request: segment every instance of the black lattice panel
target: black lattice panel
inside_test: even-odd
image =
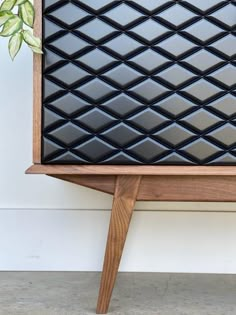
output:
[[[107,0],[79,0],[75,1],[45,0],[43,18],[44,32],[43,97],[43,153],[42,157],[43,163],[104,164],[201,164],[236,164],[236,5],[234,1],[207,0],[188,0],[184,1],[150,0],[115,1]]]

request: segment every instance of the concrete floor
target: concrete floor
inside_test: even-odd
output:
[[[116,315],[236,315],[236,275],[167,274],[149,273],[120,273],[113,294],[109,314]],[[88,272],[0,272],[0,315],[86,315],[95,314],[95,308],[99,285],[100,274]]]

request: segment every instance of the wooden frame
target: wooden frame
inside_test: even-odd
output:
[[[34,95],[33,118],[33,165],[25,172],[28,174],[45,174],[53,177],[114,195],[109,231],[108,236],[102,276],[97,308],[97,314],[103,314],[107,312],[119,265],[125,241],[136,200],[153,201],[228,201],[226,202],[236,201],[236,166],[130,166],[108,165],[104,166],[100,165],[41,165],[41,157],[42,83],[42,55],[34,55],[33,72]],[[41,0],[35,0],[36,15],[34,32],[36,36],[42,37],[42,4]]]
[[[159,176],[155,175],[124,175],[120,174],[114,175],[101,175],[94,173],[94,175],[63,174],[54,172],[56,173],[47,173],[47,175],[66,181],[113,195],[115,194],[115,185],[117,176],[126,176],[127,178],[131,178],[135,176],[141,176],[140,188],[136,198],[137,201],[197,201],[212,202],[231,202],[236,201],[236,177],[234,176],[217,175],[213,176],[193,176],[171,175],[163,175]],[[26,172],[29,174],[37,174],[33,172],[32,173],[31,168]]]
[[[236,166],[144,166],[122,165],[48,165],[44,164],[37,165],[37,164],[30,167],[27,171],[28,174],[52,174],[95,175],[130,175],[171,176],[175,176],[179,175],[184,176],[215,176],[219,175],[224,176],[236,176]]]
[[[41,163],[41,132],[42,110],[41,112],[42,106],[42,54],[34,54],[33,61],[33,163]],[[42,0],[35,0],[34,3],[36,13],[35,17],[34,26],[34,35],[42,39]]]

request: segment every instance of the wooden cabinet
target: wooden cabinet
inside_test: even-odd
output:
[[[135,200],[235,201],[236,185],[235,179],[236,171],[236,60],[236,4],[232,1],[209,0],[203,1],[171,1],[143,0],[115,1],[109,0],[37,1],[36,33],[43,39],[44,56],[34,56],[34,164],[27,172],[45,174],[112,194],[114,199],[97,312],[103,314],[107,311]]]

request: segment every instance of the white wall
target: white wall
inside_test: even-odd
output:
[[[8,56],[4,41],[0,38],[0,192],[0,270],[101,270],[103,255],[109,219],[111,200],[110,196],[47,177],[43,175],[24,175],[25,169],[31,165],[32,137],[32,64],[31,54],[25,47],[13,64]],[[120,270],[127,271],[193,272],[236,273],[236,213],[224,212],[211,213],[207,212],[188,212],[188,210],[219,210],[229,211],[236,210],[236,205],[232,203],[138,203],[131,225]]]

